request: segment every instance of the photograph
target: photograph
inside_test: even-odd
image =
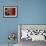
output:
[[[31,46],[32,44],[32,43],[36,42],[37,43],[41,42],[39,43],[44,42],[46,41],[46,25],[42,24],[18,24],[18,37],[19,45],[22,46],[28,46],[26,45]]]
[[[6,6],[5,5],[4,10],[3,14],[4,12],[4,17],[16,17],[17,15],[17,7],[15,6]]]

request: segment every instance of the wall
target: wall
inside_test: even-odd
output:
[[[17,0],[0,0],[0,44],[7,44],[9,42],[8,37],[9,33],[12,32],[16,32],[16,36],[18,34],[17,27],[17,22],[18,24],[17,20],[18,22],[18,18],[3,18],[3,6],[17,6]],[[19,43],[18,42],[17,38],[18,39],[17,37],[15,43]]]
[[[46,16],[46,0],[20,0],[19,3],[19,7],[20,11],[19,9],[20,13],[19,11],[20,16],[19,14],[20,19],[18,20],[20,20],[19,23],[24,24],[46,24],[46,20],[45,22]]]
[[[8,0],[10,1],[6,0],[0,0],[0,44],[7,44],[8,42],[7,35],[8,37],[9,32],[13,31],[11,32],[15,31],[13,32],[18,32],[17,27],[18,24],[46,24],[46,0]],[[18,9],[18,16],[15,18],[3,18],[3,9],[2,11],[4,5],[5,6],[11,6],[14,5],[12,6],[17,5]],[[14,27],[14,28],[13,29],[13,27]],[[16,42],[17,42],[17,41],[16,40]]]

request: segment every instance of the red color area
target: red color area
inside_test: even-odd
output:
[[[15,17],[16,13],[16,9],[14,8],[13,7],[11,15],[14,15]]]
[[[9,13],[10,17],[11,15],[13,16],[17,15],[16,14],[15,10],[16,12],[15,8],[10,8]]]
[[[5,15],[14,16],[16,15],[16,8],[6,8],[8,9],[4,11],[8,14]]]

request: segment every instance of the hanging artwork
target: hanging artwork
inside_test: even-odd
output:
[[[10,46],[11,43],[12,45],[15,44],[16,38],[16,33],[12,32],[8,35],[8,41],[9,39],[8,44],[8,46]],[[10,43],[10,41],[11,41],[11,42]]]
[[[4,17],[16,17],[17,15],[17,7],[15,6],[5,6],[4,9],[3,14],[4,12]]]
[[[13,32],[14,33],[10,33],[8,37],[9,40],[14,40],[14,42],[16,38],[16,34]]]

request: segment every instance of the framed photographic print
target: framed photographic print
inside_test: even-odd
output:
[[[5,17],[16,17],[17,15],[17,7],[15,6],[4,6],[4,12],[3,10],[4,16]]]

